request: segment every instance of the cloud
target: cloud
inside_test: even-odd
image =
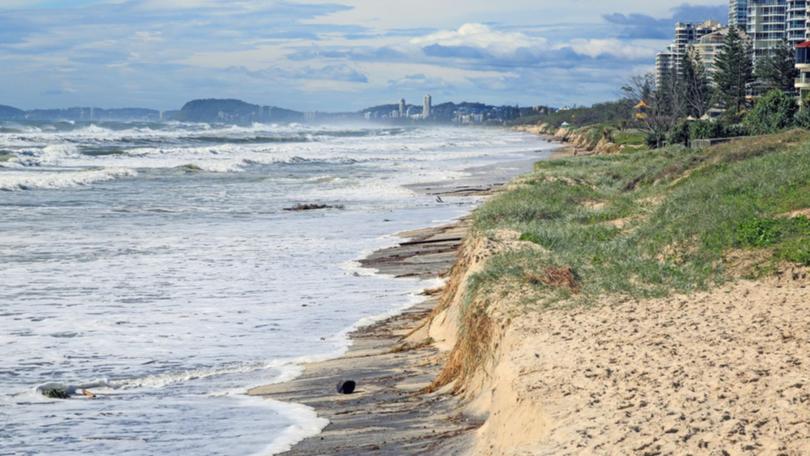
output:
[[[415,45],[425,47],[438,46],[433,49],[449,48],[454,49],[478,49],[494,56],[508,56],[524,48],[541,48],[547,46],[547,39],[540,37],[530,37],[522,33],[507,32],[497,31],[486,25],[478,23],[469,23],[463,25],[456,30],[448,31],[441,31],[421,37],[413,38],[410,42]]]
[[[490,56],[485,50],[471,46],[446,46],[438,44],[433,44],[423,48],[424,53],[428,56],[435,57],[446,58],[479,59],[485,59]]]
[[[51,96],[58,96],[76,93],[76,90],[69,88],[57,88],[55,89],[50,89],[42,91],[42,95]]]
[[[338,64],[334,65],[329,65],[319,68],[314,68],[308,67],[299,71],[295,77],[300,77],[304,79],[313,79],[350,82],[359,83],[368,83],[368,77],[356,69],[344,64]]]
[[[638,13],[614,13],[603,15],[604,20],[610,24],[618,27],[619,32],[616,37],[622,39],[659,39],[663,40],[672,38],[675,22],[702,22],[708,20],[713,20],[723,23],[727,23],[728,13],[728,6],[723,4],[715,5],[698,5],[682,4],[671,9],[671,17],[657,18],[649,15]]]
[[[230,70],[245,74],[253,78],[267,81],[290,80],[315,80],[334,81],[356,83],[368,83],[368,77],[357,69],[345,64],[333,64],[320,67],[306,66],[294,69],[268,68],[257,70],[250,70],[243,67],[231,68]]]
[[[570,45],[573,50],[578,54],[594,58],[605,56],[613,57],[625,60],[640,60],[654,58],[656,54],[657,49],[653,47],[640,46],[616,39],[592,39],[588,40],[573,40]]]
[[[666,39],[672,35],[674,23],[671,19],[658,19],[647,15],[639,14],[631,14],[613,13],[604,16],[604,20],[610,24],[617,26],[619,31],[617,37],[623,39]]]
[[[287,58],[292,61],[318,60],[325,59],[342,59],[354,61],[401,61],[407,59],[408,55],[401,51],[385,46],[377,48],[368,46],[364,47],[356,46],[349,47],[329,46],[312,46],[304,48],[299,48],[293,47],[293,51],[287,54]]]
[[[425,46],[421,49],[426,56],[441,59],[453,59],[473,62],[494,67],[512,67],[519,65],[530,67],[542,66],[551,62],[565,66],[567,61],[580,61],[585,58],[596,59],[606,57],[625,60],[637,60],[654,57],[657,48],[611,38],[605,39],[577,39],[567,42],[551,42],[542,36],[533,36],[520,32],[503,32],[482,24],[466,24],[454,31],[442,31],[409,40],[411,44]]]
[[[728,20],[728,16],[729,8],[727,4],[708,5],[696,5],[684,4],[673,8],[673,13],[672,18],[674,21],[687,22],[702,22],[706,20],[714,20],[726,24]]]
[[[387,85],[390,90],[400,91],[404,90],[411,91],[418,91],[438,93],[443,93],[456,85],[452,82],[439,77],[430,77],[424,74],[419,73],[405,76],[399,79],[395,79],[389,80]]]

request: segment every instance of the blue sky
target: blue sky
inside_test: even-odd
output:
[[[417,103],[428,92],[437,101],[481,101],[497,104],[585,104],[615,98],[622,83],[633,74],[651,71],[656,51],[668,44],[675,20],[725,19],[727,8],[723,1],[615,0],[285,0],[0,0],[0,103],[26,108],[90,105],[105,107],[139,106],[173,110],[189,99],[203,97],[234,97],[253,102],[302,110],[357,110],[370,105],[393,102],[402,97]]]

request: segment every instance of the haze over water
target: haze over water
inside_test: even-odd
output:
[[[0,454],[252,454],[276,451],[325,425],[307,408],[244,397],[245,389],[296,374],[295,361],[339,354],[345,346],[344,333],[361,319],[394,311],[412,303],[425,283],[374,276],[353,266],[363,253],[395,242],[391,232],[434,224],[465,213],[476,201],[468,197],[443,203],[405,188],[406,183],[463,180],[471,167],[501,163],[507,174],[521,171],[515,162],[540,157],[550,147],[533,136],[492,129],[337,127],[255,125],[248,127],[172,124],[5,124],[0,128],[0,190],[0,303]],[[56,402],[35,392],[37,386],[52,382],[88,387],[100,397]],[[345,205],[345,209],[301,213],[284,211],[285,207],[311,202]]]

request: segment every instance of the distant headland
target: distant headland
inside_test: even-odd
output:
[[[545,106],[522,107],[516,106],[495,106],[477,102],[449,102],[433,105],[432,99],[428,94],[421,105],[407,104],[403,98],[398,104],[385,104],[367,108],[356,112],[301,112],[280,107],[254,104],[236,99],[198,99],[190,101],[178,110],[162,111],[144,108],[128,108],[106,109],[94,107],[74,107],[62,109],[45,109],[23,110],[10,106],[0,105],[0,121],[103,122],[157,122],[170,121],[216,123],[242,124],[258,122],[273,123],[350,121],[366,121],[405,124],[434,123],[449,124],[480,124],[503,125],[521,117],[553,112],[558,109]]]

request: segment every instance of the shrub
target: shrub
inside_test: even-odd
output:
[[[748,129],[743,124],[731,124],[718,120],[714,121],[706,120],[683,120],[678,123],[668,132],[667,141],[670,145],[682,144],[688,147],[691,140],[700,139],[713,139],[718,138],[748,136]]]
[[[739,246],[746,247],[764,247],[772,245],[784,239],[799,238],[805,238],[810,235],[810,219],[802,216],[793,218],[762,218],[752,219],[740,224],[737,230],[737,240]]]
[[[689,145],[690,135],[690,121],[682,120],[677,123],[667,134],[667,143],[671,145],[681,144],[687,146]]]
[[[724,137],[736,137],[749,136],[750,134],[747,128],[742,124],[737,123],[735,124],[724,124],[725,133],[724,131]]]
[[[645,139],[646,145],[650,148],[656,148],[660,147],[665,144],[667,139],[665,134],[661,132],[651,132],[646,135]]]
[[[693,121],[689,126],[689,133],[690,139],[706,139],[721,138],[726,136],[726,128],[721,122],[707,121]]]
[[[794,121],[794,117],[798,108],[794,98],[777,89],[778,90],[772,90],[759,99],[754,107],[744,120],[745,126],[754,134],[766,134],[773,133],[791,126]]]
[[[752,219],[741,224],[737,229],[737,241],[740,246],[745,247],[763,247],[771,245],[777,242],[782,237],[781,229],[779,221],[772,219]]]
[[[810,107],[806,107],[798,112],[795,117],[795,121],[796,125],[802,128],[810,129]]]

